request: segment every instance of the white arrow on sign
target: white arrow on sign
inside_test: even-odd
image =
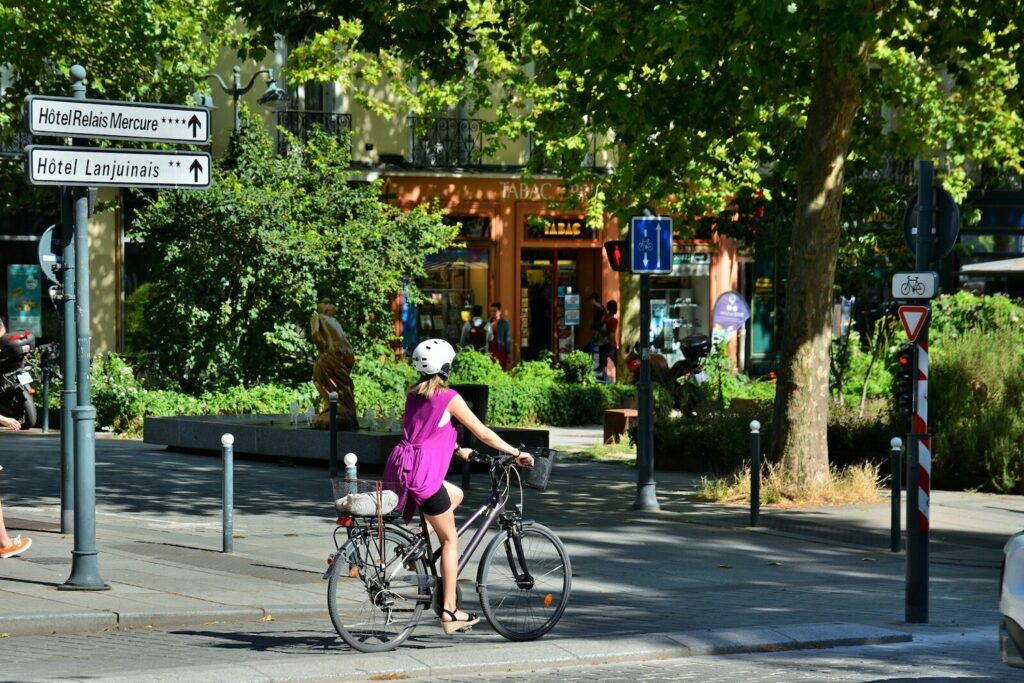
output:
[[[31,95],[25,98],[24,118],[28,132],[34,135],[199,144],[208,144],[210,135],[210,112],[207,108],[164,104],[82,99],[63,97]]]
[[[98,148],[85,148],[29,145],[25,151],[26,177],[31,184],[97,187],[182,188],[207,189],[211,182],[211,157],[209,153]]]
[[[898,312],[899,318],[908,337],[909,341],[914,342],[922,329],[928,316],[929,309],[925,306],[916,306],[908,305],[899,307]]]

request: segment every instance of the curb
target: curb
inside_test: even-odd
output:
[[[123,630],[193,626],[215,623],[234,623],[262,621],[322,619],[329,624],[326,604],[315,607],[289,606],[248,607],[177,610],[134,609],[130,610],[101,610],[82,612],[5,614],[0,630],[12,637],[20,636],[95,633]]]
[[[203,680],[223,683],[343,680],[351,681],[430,678],[476,674],[537,671],[628,662],[674,659],[693,656],[736,654],[908,642],[913,639],[910,633],[855,623],[823,623],[756,628],[743,628],[568,639],[543,639],[532,643],[488,642],[486,646],[461,650],[458,663],[453,660],[451,647],[400,647],[395,651],[373,654],[360,654],[341,647],[335,653],[298,663],[270,661],[228,666],[189,667],[103,678],[109,683],[179,683],[183,680]],[[477,660],[472,653],[482,653]]]

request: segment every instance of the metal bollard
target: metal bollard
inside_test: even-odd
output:
[[[46,361],[43,361],[42,375],[41,379],[42,383],[42,394],[41,423],[40,425],[42,433],[48,433],[49,429],[49,406],[50,384],[50,370]]]
[[[354,494],[358,492],[356,483],[357,475],[357,463],[358,459],[355,453],[350,452],[344,456],[345,472],[345,476],[348,494]]]
[[[222,552],[229,553],[233,552],[233,448],[234,438],[232,434],[224,433],[221,440],[223,455],[223,477],[222,544]]]
[[[902,467],[901,458],[902,441],[899,437],[895,437],[890,441],[891,449],[891,515],[890,546],[891,552],[899,552],[901,548],[901,519],[900,515],[901,497],[901,471]]]
[[[750,443],[751,472],[750,493],[750,526],[754,527],[758,526],[759,511],[760,503],[760,472],[761,468],[760,449],[760,423],[756,420],[752,420],[749,425],[751,430]]]
[[[329,475],[332,479],[337,476],[337,412],[338,396],[337,392],[329,392],[329,420],[330,434],[329,457]]]

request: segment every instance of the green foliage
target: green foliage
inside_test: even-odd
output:
[[[97,0],[32,2],[25,0],[4,0],[0,7],[0,65],[4,65],[4,87],[0,89],[0,143],[10,141],[10,136],[21,127],[21,107],[26,94],[68,95],[69,67],[78,63],[87,69],[88,96],[101,99],[126,100],[180,104],[191,103],[191,94],[214,66],[217,52],[232,21],[230,6],[217,0]],[[41,201],[56,202],[54,189],[26,186],[20,164],[0,164],[0,206],[13,213],[38,210]]]
[[[1018,492],[1024,476],[1024,352],[1019,331],[1004,330],[986,331],[975,329],[952,336],[940,345],[932,345],[929,366],[929,427],[933,435],[933,478],[937,486],[979,487],[994,492]]]
[[[311,382],[292,387],[272,384],[229,387],[197,397],[173,391],[145,389],[135,377],[133,369],[118,354],[108,354],[94,363],[91,370],[92,402],[97,411],[96,422],[97,428],[132,435],[141,434],[144,416],[149,415],[163,416],[217,414],[279,414],[288,412],[291,402],[297,402],[300,406],[314,405],[318,396]]]
[[[565,355],[561,360],[559,366],[561,368],[565,381],[573,384],[588,385],[596,383],[596,379],[594,369],[594,360],[591,354],[581,350],[576,350]]]
[[[355,366],[352,373],[357,413],[361,416],[368,409],[372,409],[377,416],[386,415],[393,407],[399,415],[404,411],[405,399],[408,388],[417,380],[417,374],[408,361],[397,358],[392,348],[377,343],[362,351],[357,357]]]
[[[91,399],[96,411],[96,427],[120,432],[135,430],[137,421],[142,417],[144,404],[142,387],[136,379],[132,369],[121,357],[115,354],[108,354],[92,364],[90,375],[92,393]]]
[[[982,333],[1004,331],[1011,332],[1013,341],[1018,345],[1024,344],[1024,311],[1020,301],[1014,300],[1002,294],[980,295],[966,290],[962,290],[951,295],[943,295],[932,302],[932,320],[929,332],[930,345],[939,346],[971,332]]]
[[[245,383],[282,382],[292,384],[309,378],[312,351],[306,323],[321,296],[335,299],[338,318],[358,353],[376,340],[389,340],[394,336],[389,298],[423,275],[426,256],[444,248],[454,236],[455,228],[443,225],[440,214],[426,206],[404,212],[381,201],[381,183],[350,184],[348,143],[315,132],[303,147],[294,140],[287,157],[274,156],[271,138],[250,121],[234,144],[231,156],[215,166],[212,188],[205,192],[163,191],[141,211],[131,233],[145,241],[154,258],[152,291],[144,305],[147,376],[192,393]]]
[[[454,361],[450,380],[450,384],[485,384],[491,386],[507,383],[508,379],[501,367],[493,358],[470,347],[466,347],[458,352]]]

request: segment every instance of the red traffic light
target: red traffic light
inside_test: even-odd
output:
[[[604,243],[605,250],[607,255],[610,267],[615,271],[622,272],[629,270],[629,264],[628,243],[623,240],[613,240]]]

